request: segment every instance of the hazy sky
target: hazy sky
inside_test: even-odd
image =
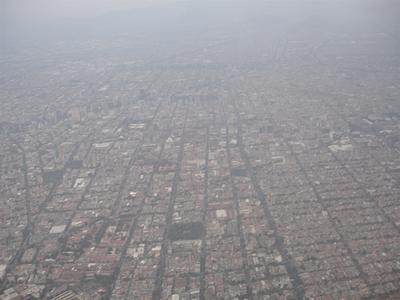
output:
[[[33,19],[69,17],[82,17],[93,16],[115,11],[141,7],[144,7],[173,2],[181,1],[183,0],[0,0],[5,5],[8,12],[11,16],[16,17],[33,18]]]

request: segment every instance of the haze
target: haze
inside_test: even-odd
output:
[[[119,300],[124,299],[179,300],[234,299],[238,300],[295,299],[400,299],[400,2],[396,0],[181,0],[128,1],[108,0],[0,0],[0,265],[0,300],[42,299],[55,300]]]
[[[86,0],[82,1],[76,0],[12,0],[3,0],[5,4],[13,15],[26,18],[46,19],[86,17],[94,16],[115,11],[119,11],[142,7],[146,7],[174,2],[177,2],[173,0]]]

